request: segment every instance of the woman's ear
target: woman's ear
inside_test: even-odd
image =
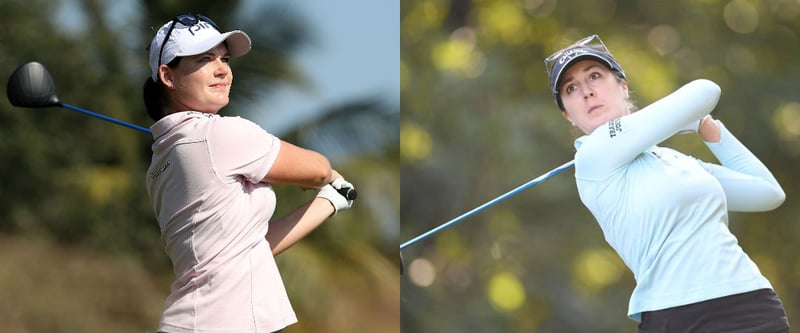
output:
[[[623,81],[622,86],[623,84],[623,89],[626,98],[630,98],[629,93],[629,89],[626,81]]]
[[[162,64],[159,68],[158,74],[159,78],[166,87],[173,90],[175,89],[173,80],[172,69],[167,66],[168,65]]]
[[[576,125],[569,115],[565,110],[562,110],[562,117],[564,117],[564,119],[571,123],[574,128]]]

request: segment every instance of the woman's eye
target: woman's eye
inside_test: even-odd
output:
[[[597,79],[601,77],[601,74],[597,72],[595,72],[591,74],[590,78],[593,80]]]
[[[570,94],[574,92],[576,88],[575,85],[570,85],[565,88],[565,92],[566,94]]]
[[[230,57],[224,57],[220,60],[222,60],[222,62],[227,63],[230,61]]]

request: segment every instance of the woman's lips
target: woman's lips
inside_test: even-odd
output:
[[[598,109],[602,107],[604,105],[595,105],[590,107],[587,113],[591,113]]]

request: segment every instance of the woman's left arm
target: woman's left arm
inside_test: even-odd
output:
[[[273,255],[277,255],[289,248],[302,239],[317,227],[335,212],[335,209],[329,200],[320,197],[316,197],[295,209],[285,216],[270,221],[268,232],[266,236],[272,250]]]
[[[712,152],[722,165],[703,163],[705,169],[718,179],[726,195],[729,210],[746,212],[765,211],[774,209],[781,205],[785,199],[785,194],[780,185],[765,165],[734,136],[729,132],[721,122],[707,116],[701,123],[698,133]]]
[[[336,178],[331,184],[325,185],[317,191],[316,197],[295,209],[285,216],[270,221],[266,238],[270,245],[273,255],[281,253],[302,239],[321,224],[328,218],[339,211],[348,209],[352,207],[355,197],[350,198],[340,193],[338,189],[347,188],[354,189],[352,184],[346,181],[336,170],[331,170]]]

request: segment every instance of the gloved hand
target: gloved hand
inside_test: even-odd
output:
[[[335,210],[333,214],[334,216],[340,210],[345,210],[352,207],[354,200],[349,200],[337,190],[349,188],[354,190],[354,186],[342,178],[337,178],[332,182],[322,187],[318,190],[317,197],[324,198],[331,202]]]
[[[342,178],[338,178],[333,180],[330,184],[341,194],[349,201],[354,201],[357,196],[357,192],[352,184],[348,182]]]

